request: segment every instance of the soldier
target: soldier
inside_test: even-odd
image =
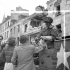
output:
[[[43,18],[43,20],[41,22],[42,23],[42,29],[36,38],[36,41],[37,41],[37,39],[40,39],[41,38],[40,42],[42,43],[42,46],[46,46],[47,48],[45,48],[39,53],[39,60],[40,60],[39,65],[41,69],[40,70],[42,69],[42,70],[45,69],[46,70],[53,67],[54,66],[52,65],[51,53],[53,53],[54,52],[54,41],[58,35],[57,35],[57,31],[55,29],[52,28],[51,24],[53,22],[53,19],[51,17],[45,17],[45,18]],[[42,40],[44,41],[44,43],[42,43]],[[41,68],[41,67],[43,67]],[[42,68],[44,68],[42,69]],[[46,68],[46,69],[45,68]]]
[[[47,46],[47,48],[53,48],[54,46],[54,41],[58,35],[57,36],[57,31],[51,27],[51,22],[52,24],[53,20],[51,17],[47,17],[43,18],[43,20],[41,21],[42,25],[42,30],[41,31],[36,38],[36,40],[40,38],[43,39]]]

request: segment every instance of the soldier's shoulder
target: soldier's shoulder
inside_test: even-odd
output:
[[[50,28],[50,30],[55,31],[56,31],[58,30],[54,28]]]

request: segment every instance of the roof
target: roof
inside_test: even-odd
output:
[[[48,0],[46,4],[48,5],[54,1],[56,0],[49,0],[49,2]]]
[[[1,24],[0,22],[0,26],[1,25],[10,19],[11,19],[11,16],[7,16],[4,21],[3,20]]]
[[[26,18],[24,19],[26,20],[22,20],[25,22],[30,19],[31,19],[37,15],[38,14],[34,13],[33,14]]]
[[[11,19],[11,16],[7,16],[7,18],[5,18],[5,19],[2,23],[6,22],[7,20]]]
[[[44,7],[39,5],[40,6],[38,6],[34,9],[38,9],[38,8],[42,10],[46,9]]]
[[[59,5],[60,5],[60,4],[62,0],[57,0],[54,4],[55,7]]]
[[[17,22],[17,20],[13,19],[10,21],[13,23]]]
[[[34,13],[33,14],[26,18],[24,18],[26,19],[21,22],[25,22],[30,19],[33,19],[38,16],[41,17],[42,16],[42,12],[41,14],[40,12],[41,15],[39,15],[40,14],[38,13]],[[42,19],[40,19],[40,20],[41,20]]]
[[[20,20],[21,19],[28,17],[28,16],[21,14],[18,16]]]
[[[16,7],[16,11],[28,11],[30,10],[23,9],[23,8],[19,6],[20,7]]]

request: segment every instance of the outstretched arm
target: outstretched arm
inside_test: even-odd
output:
[[[52,41],[52,36],[41,36],[41,38],[45,40],[49,40]]]
[[[41,46],[36,47],[34,49],[34,53],[37,53],[41,51],[42,49],[43,51],[43,47]]]

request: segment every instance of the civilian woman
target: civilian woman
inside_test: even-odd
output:
[[[13,70],[13,64],[11,63],[11,59],[15,45],[15,38],[11,37],[8,39],[8,44],[3,50],[1,53],[1,58],[2,56],[5,60],[5,65],[4,70]]]

